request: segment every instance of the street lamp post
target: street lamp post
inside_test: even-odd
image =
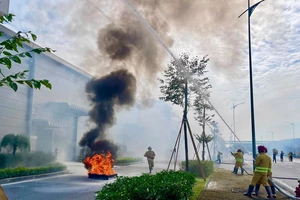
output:
[[[231,108],[233,111],[233,131],[235,135],[234,137],[233,135],[234,139],[234,145],[236,141],[236,137],[235,122],[235,108],[239,105],[246,103],[244,102],[240,103],[235,105],[233,102],[233,107]]]
[[[295,156],[295,137],[294,128],[295,124],[292,122],[285,121],[287,122],[285,123],[288,123],[292,125],[293,127],[293,153]]]
[[[253,89],[252,70],[252,63],[251,44],[251,36],[250,19],[251,15],[256,7],[265,0],[262,0],[259,2],[250,7],[250,0],[248,0],[248,9],[242,13],[239,17],[239,18],[245,13],[248,11],[248,33],[249,51],[249,68],[250,86],[250,94],[251,112],[251,120],[252,138],[252,145],[253,163],[253,172],[255,169],[254,161],[256,158],[256,146],[255,129],[255,125],[254,110],[254,106]]]
[[[270,132],[272,135],[272,143],[274,140],[274,136],[273,138],[274,134],[271,130]]]

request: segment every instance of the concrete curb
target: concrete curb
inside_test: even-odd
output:
[[[4,184],[9,183],[21,181],[32,179],[34,179],[46,177],[57,176],[57,175],[70,174],[70,173],[68,170],[64,170],[64,171],[49,173],[45,174],[33,175],[17,177],[2,179],[0,180],[0,184]]]

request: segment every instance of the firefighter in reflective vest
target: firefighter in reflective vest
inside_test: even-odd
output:
[[[148,150],[144,155],[144,157],[148,157],[147,158],[149,169],[149,170],[150,175],[152,171],[154,166],[154,160],[155,156],[156,156],[154,151],[152,151],[152,149],[149,145]]]
[[[269,185],[270,185],[272,196],[272,198],[276,198],[276,191],[275,187],[272,182],[268,180]],[[261,182],[260,180],[256,185],[255,187],[255,191],[252,194],[256,196],[257,196],[260,188]],[[272,179],[272,169],[270,169],[272,168],[268,169],[267,177],[271,179]],[[266,149],[265,147],[265,153],[269,152],[268,151],[267,147]]]
[[[237,174],[239,167],[241,168],[241,172],[242,176],[244,174],[243,161],[243,155],[241,149],[238,149],[236,153],[232,153],[231,151],[231,154],[235,157],[236,163],[235,161],[235,166],[233,172],[235,174]]]
[[[258,146],[258,150],[259,154],[256,159],[254,165],[255,165],[255,169],[254,174],[252,178],[251,183],[248,188],[248,191],[243,195],[251,197],[251,195],[255,185],[260,182],[265,188],[268,195],[267,198],[271,198],[270,185],[269,187],[268,181],[267,174],[270,168],[271,170],[272,166],[272,163],[271,158],[264,152],[266,152],[266,148],[263,146]]]

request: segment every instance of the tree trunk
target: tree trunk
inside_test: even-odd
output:
[[[204,162],[205,158],[205,143],[206,142],[202,141],[203,148],[202,153],[202,159]]]
[[[203,128],[202,137],[203,141],[202,142],[203,146],[202,157],[203,162],[205,159],[205,142],[206,144],[205,139],[206,139],[205,132],[205,108],[204,106],[203,113],[203,119],[202,130]]]
[[[16,149],[17,151],[17,146],[14,146],[13,149],[13,154],[15,157]]]

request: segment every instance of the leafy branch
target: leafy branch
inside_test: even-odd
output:
[[[5,56],[0,57],[0,65],[4,65],[10,70],[12,67],[12,63],[21,64],[23,58],[27,57],[32,58],[32,53],[39,54],[47,52],[51,53],[55,51],[48,47],[42,48],[37,48],[27,51],[19,52],[19,48],[24,48],[24,44],[30,44],[31,40],[36,41],[38,37],[30,31],[26,32],[19,31],[14,35],[8,39],[5,40],[0,43],[0,56],[3,55]],[[25,84],[31,88],[40,89],[42,85],[47,88],[52,89],[51,83],[47,80],[41,80],[29,79],[31,80],[26,79],[26,76],[29,71],[27,70],[10,75],[5,75],[0,68],[0,74],[3,78],[0,81],[0,87],[7,86],[16,91],[18,90],[18,84]],[[10,14],[5,16],[0,16],[0,24],[12,22],[14,14]],[[0,32],[0,37],[2,37],[4,33]]]

